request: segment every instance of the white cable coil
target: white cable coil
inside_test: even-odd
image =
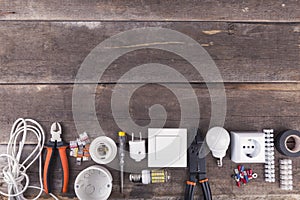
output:
[[[41,156],[45,141],[45,136],[44,131],[40,124],[34,120],[30,119],[24,119],[20,118],[15,121],[12,127],[9,140],[7,146],[7,152],[4,154],[0,154],[0,157],[5,158],[7,162],[6,166],[3,168],[2,173],[0,177],[7,186],[7,192],[1,191],[0,189],[0,194],[4,196],[9,197],[9,199],[25,200],[26,199],[22,194],[29,188],[31,188],[40,190],[37,196],[32,199],[38,200],[43,192],[42,171],[42,156]],[[32,165],[37,159],[39,163],[39,180],[40,186],[29,186],[30,179],[28,175],[27,176],[27,171]],[[27,157],[23,156],[23,149],[25,145],[28,140],[28,135],[34,135],[37,140],[36,146],[32,149],[31,153]],[[49,194],[54,198],[57,199],[53,194]]]

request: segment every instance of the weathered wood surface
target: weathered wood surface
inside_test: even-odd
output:
[[[225,128],[239,130],[261,130],[262,128],[271,127],[279,131],[282,131],[288,128],[300,130],[299,118],[300,108],[300,89],[299,84],[229,84],[225,86],[227,98],[227,116],[225,124]],[[3,114],[0,118],[1,132],[7,136],[9,132],[10,128],[17,117],[30,117],[39,121],[48,129],[53,121],[59,121],[63,122],[66,133],[64,136],[68,141],[75,138],[77,134],[74,124],[72,112],[72,93],[73,85],[0,85],[0,109]],[[115,119],[127,121],[126,114],[129,108],[132,118],[141,126],[145,126],[150,122],[149,113],[149,109],[152,105],[157,104],[164,106],[168,114],[167,118],[166,127],[174,127],[179,126],[180,118],[180,106],[175,95],[164,87],[155,84],[151,84],[137,89],[131,99],[129,107],[117,106],[116,108]],[[112,138],[117,139],[115,133],[119,130],[111,111],[111,96],[114,91],[114,85],[98,85],[96,92],[96,109],[98,119],[106,134]],[[201,116],[200,123],[200,129],[206,131],[209,125],[211,106],[211,100],[205,85],[193,84],[194,91],[198,98]],[[98,135],[100,133],[94,133],[93,121],[91,121],[90,114],[83,111],[82,123],[88,124],[89,130],[84,129],[92,134]],[[188,90],[184,84],[174,84],[179,91],[185,92]],[[183,117],[184,120],[189,121],[199,117],[191,115]],[[129,84],[120,85],[126,91],[135,85]],[[0,137],[1,144],[7,142],[7,137]],[[152,119],[158,123],[165,118],[161,117]],[[187,97],[184,101],[188,102],[190,97]],[[86,88],[91,87],[86,84]],[[119,103],[124,100],[121,98]]]
[[[0,134],[0,152],[4,152],[12,123],[19,117],[33,118],[40,121],[48,134],[52,121],[62,121],[65,141],[75,139],[78,135],[72,115],[72,90],[76,74],[81,64],[90,51],[101,42],[118,33],[136,28],[151,27],[167,28],[181,32],[197,41],[211,56],[219,69],[224,80],[227,98],[227,114],[224,127],[229,130],[259,130],[270,127],[275,129],[276,134],[287,129],[300,129],[300,67],[300,6],[298,0],[288,0],[283,2],[251,0],[251,1],[224,0],[210,1],[155,1],[128,1],[64,1],[0,0]],[[199,127],[204,134],[209,127],[211,103],[208,91],[200,75],[182,57],[160,50],[145,49],[131,52],[114,61],[100,80],[96,92],[97,121],[90,120],[90,113],[84,112],[80,123],[86,125],[89,133],[93,138],[100,134],[95,131],[95,123],[100,123],[106,135],[117,141],[116,133],[119,129],[115,119],[127,123],[126,113],[129,108],[133,121],[142,126],[147,126],[150,122],[149,109],[152,105],[161,104],[168,113],[165,127],[178,127],[180,122],[180,105],[173,93],[160,85],[150,84],[137,90],[132,97],[129,107],[117,106],[117,113],[114,119],[111,110],[111,97],[119,78],[129,70],[136,66],[147,63],[160,63],[172,67],[182,74],[190,81],[199,101],[201,117]],[[232,170],[236,165],[229,160],[229,151],[220,170],[212,157],[208,156],[207,166],[213,194],[215,200],[240,199],[258,199],[291,200],[300,199],[299,192],[299,159],[294,159],[294,190],[289,193],[279,189],[279,183],[270,184],[263,181],[263,164],[245,165],[252,168],[259,174],[259,178],[245,187],[237,188],[230,177]],[[180,169],[171,169],[172,181],[164,185],[135,185],[125,178],[125,196],[119,194],[119,172],[110,168],[114,178],[112,199],[183,199],[184,183],[187,177],[186,170]],[[71,158],[70,183],[74,183],[77,173],[94,162],[85,163],[79,167],[74,165],[75,160]],[[55,193],[59,195],[61,171],[55,169]],[[29,171],[33,184],[37,184],[37,165]],[[70,192],[62,199],[73,199],[74,195],[73,184],[69,185]],[[172,83],[179,91],[187,91],[186,84]],[[198,117],[192,115],[183,117],[188,123]],[[120,84],[124,90],[132,88],[134,84]],[[159,125],[164,117],[157,117],[151,120]],[[276,152],[276,164],[278,167],[278,159],[283,157]],[[151,49],[162,44],[147,45]],[[92,87],[91,83],[82,87]],[[190,101],[188,96],[184,101]],[[198,187],[197,194],[201,193]]]
[[[300,16],[299,1],[295,0],[280,1],[276,2],[271,0],[263,1],[256,0],[246,1],[234,0],[226,1],[222,0],[212,1],[207,0],[203,1],[197,1],[189,0],[185,1],[175,0],[176,1],[169,0],[163,1],[153,0],[147,1],[137,0],[133,1],[127,0],[107,1],[103,0],[91,1],[81,1],[83,0],[67,1],[55,0],[50,2],[45,0],[40,1],[26,0],[19,0],[15,1],[5,0],[0,0],[0,19],[5,20],[94,20],[117,21],[241,21],[254,22],[259,21],[268,22],[272,21],[279,22],[300,22]]]
[[[173,29],[185,34],[194,39],[201,44],[214,60],[225,82],[300,82],[299,58],[300,50],[300,23],[292,24],[253,24],[237,23],[231,24],[219,22],[187,22],[183,23],[177,22],[68,22],[0,22],[0,62],[1,66],[0,83],[27,83],[73,83],[80,65],[93,48],[106,39],[118,33],[135,28],[150,27],[159,27]],[[114,83],[126,72],[136,66],[147,63],[161,63],[172,67],[185,76],[188,81],[197,83],[203,81],[198,72],[183,58],[172,53],[160,50],[142,49],[125,54],[113,62],[103,75],[100,83]],[[153,44],[144,48],[154,48],[160,44]]]

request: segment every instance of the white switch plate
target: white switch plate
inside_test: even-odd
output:
[[[148,167],[187,167],[187,129],[165,128],[148,128]]]

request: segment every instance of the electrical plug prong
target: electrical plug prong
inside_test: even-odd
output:
[[[217,163],[218,167],[222,167],[223,163],[222,160],[223,158],[222,157],[217,159]]]

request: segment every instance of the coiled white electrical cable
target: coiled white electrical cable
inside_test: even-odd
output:
[[[14,123],[12,127],[9,140],[7,146],[7,150],[6,154],[0,154],[0,157],[7,159],[7,165],[3,169],[0,178],[1,182],[7,183],[7,193],[0,190],[0,194],[4,196],[9,197],[9,199],[14,198],[20,200],[27,200],[22,194],[29,188],[31,188],[40,190],[37,196],[32,200],[37,200],[41,196],[43,192],[42,171],[42,151],[44,146],[45,140],[45,134],[43,129],[39,123],[32,119],[28,119],[18,118]],[[26,172],[32,165],[37,159],[39,163],[39,180],[40,186],[29,186],[30,179]],[[28,138],[29,133],[34,134],[38,142],[29,155],[25,159],[25,156],[22,157],[23,149],[26,142]],[[59,199],[52,194],[50,194],[54,199],[58,200]]]

